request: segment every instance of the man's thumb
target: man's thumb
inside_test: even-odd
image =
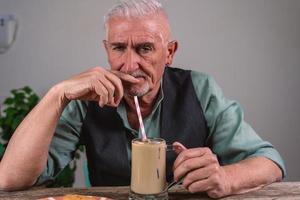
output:
[[[183,151],[187,149],[185,146],[178,142],[174,142],[173,145],[173,149],[177,155],[178,154],[179,154]]]

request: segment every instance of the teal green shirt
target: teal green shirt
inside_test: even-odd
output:
[[[218,157],[221,165],[225,165],[237,162],[246,158],[257,156],[262,156],[270,159],[276,163],[281,169],[285,177],[286,175],[286,169],[283,160],[275,148],[268,142],[261,139],[251,127],[244,121],[243,112],[239,104],[235,101],[228,100],[224,97],[220,88],[214,80],[209,75],[193,71],[191,73],[192,80],[198,99],[201,104],[207,123],[209,129],[209,133],[206,144]],[[41,183],[49,179],[53,179],[73,158],[76,150],[79,144],[79,140],[81,132],[81,128],[87,111],[87,102],[77,100],[70,102],[63,112],[56,128],[55,134],[51,144],[47,166],[37,182]],[[149,137],[159,137],[160,131],[161,103],[164,97],[163,92],[161,88],[158,99],[151,114],[144,120],[145,131]],[[131,128],[128,121],[125,105],[122,101],[116,110],[122,119],[126,129],[130,130],[132,134],[136,137],[140,136],[141,132]],[[129,157],[131,153],[129,146],[127,149]]]

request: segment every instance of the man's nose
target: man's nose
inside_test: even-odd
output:
[[[125,72],[132,72],[138,69],[139,68],[139,64],[140,60],[139,55],[133,50],[128,50],[126,53],[124,60],[124,68]]]

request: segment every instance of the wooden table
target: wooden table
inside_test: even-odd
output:
[[[114,199],[123,200],[127,200],[128,198],[129,187],[93,187],[91,188],[46,188],[42,189],[36,188],[24,191],[10,192],[6,192],[0,191],[0,199],[3,200],[21,199],[24,200],[33,199],[37,199],[50,196],[58,196],[66,194],[79,194],[99,196],[109,197]],[[300,199],[300,182],[284,182],[280,183],[275,183],[265,187],[262,189],[252,192],[246,194],[230,196],[222,199],[228,200],[247,199],[245,200],[256,199],[272,200],[274,199],[279,200],[296,199]],[[169,199],[172,200],[182,199],[189,200],[205,200],[209,199],[207,195],[203,193],[191,194],[183,188],[179,186],[179,187],[172,189],[169,193]]]

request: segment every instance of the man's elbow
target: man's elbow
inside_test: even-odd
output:
[[[276,177],[275,175],[276,179],[275,182],[279,182],[283,180],[284,176],[283,170],[278,166],[276,164],[276,170],[275,168],[276,173],[275,171]]]
[[[7,179],[1,175],[0,178],[0,190],[3,191],[12,191],[12,189],[13,191],[12,186],[9,182],[8,180],[7,182]]]
[[[2,174],[0,174],[0,190],[5,191],[10,191],[23,190],[28,188],[34,185],[35,181],[33,180],[24,181],[24,180],[14,178],[6,176]]]

